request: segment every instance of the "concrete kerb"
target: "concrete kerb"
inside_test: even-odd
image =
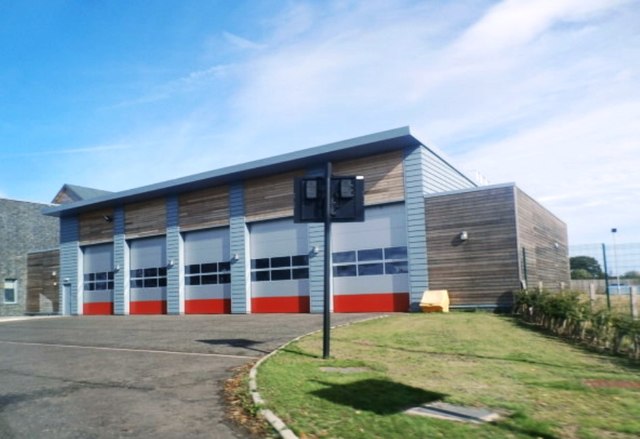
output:
[[[289,345],[303,338],[322,331],[322,328],[302,335],[293,339],[261,358],[251,369],[249,373],[249,388],[252,399],[255,406],[259,407],[265,404],[265,400],[261,396],[257,387],[257,376],[258,368],[268,359],[275,354]],[[270,425],[274,428],[283,439],[299,439],[297,435],[272,411],[268,409],[261,409],[257,412],[268,421]],[[379,319],[388,317],[388,315],[382,315],[337,325],[330,327],[333,329],[367,321]]]
[[[0,317],[0,323],[8,323],[20,321],[31,320],[43,319],[52,318],[59,318],[62,316],[58,315],[45,315],[41,316],[6,316]]]

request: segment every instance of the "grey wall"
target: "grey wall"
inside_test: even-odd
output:
[[[13,278],[18,280],[17,304],[3,304],[4,294],[0,294],[0,315],[20,315],[25,312],[27,281],[27,252],[37,250],[50,249],[58,246],[59,223],[57,218],[41,215],[41,209],[48,205],[43,204],[4,199],[0,199],[0,287],[3,293],[5,279]]]

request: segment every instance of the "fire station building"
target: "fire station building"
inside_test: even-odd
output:
[[[364,176],[365,222],[333,223],[331,240],[332,264],[332,307],[334,312],[382,312],[415,310],[425,289],[448,289],[453,308],[476,307],[503,308],[512,306],[513,294],[526,284],[554,289],[569,281],[566,225],[512,184],[479,187],[432,148],[425,146],[404,127],[116,193],[106,193],[44,209],[46,215],[60,217],[60,312],[67,315],[111,314],[322,313],[324,285],[324,226],[320,223],[293,223],[295,177],[323,175],[326,163],[331,162],[334,175]]]

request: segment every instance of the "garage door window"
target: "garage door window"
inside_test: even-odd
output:
[[[194,285],[229,284],[231,280],[230,269],[230,263],[228,262],[216,262],[197,264],[192,264],[185,266],[185,285]]]
[[[308,255],[297,255],[293,256],[283,256],[277,257],[252,259],[251,263],[252,271],[252,281],[272,281],[298,279],[308,279],[309,275],[308,265],[309,265]]]
[[[148,268],[131,270],[130,273],[131,278],[130,283],[131,288],[148,288],[165,287],[167,286],[166,267],[150,267]]]
[[[378,275],[388,275],[408,273],[407,254],[407,248],[403,246],[399,247],[394,247],[354,250],[333,253],[333,275],[336,277],[348,277]]]

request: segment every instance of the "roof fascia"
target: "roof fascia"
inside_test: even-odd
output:
[[[44,215],[65,216],[99,208],[119,205],[200,189],[214,185],[228,184],[235,181],[286,172],[306,167],[319,162],[335,160],[346,160],[422,144],[411,135],[409,126],[399,128],[384,131],[289,153],[192,175],[141,187],[103,195],[89,199],[43,209]]]

